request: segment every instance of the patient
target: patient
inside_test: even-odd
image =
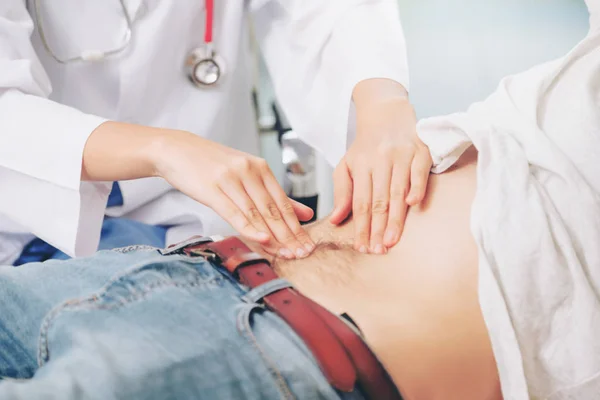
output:
[[[450,171],[442,175],[431,175],[426,201],[420,206],[410,210],[402,240],[384,256],[364,255],[353,250],[352,221],[341,227],[334,227],[325,220],[317,222],[307,229],[317,246],[317,251],[310,258],[299,260],[276,260],[272,263],[279,274],[290,280],[302,292],[337,314],[347,313],[359,326],[371,348],[378,356],[407,399],[434,399],[489,400],[501,398],[496,366],[478,302],[477,289],[477,251],[469,229],[470,206],[475,192],[476,151],[472,147]]]
[[[363,399],[360,390],[350,394],[333,391],[296,339],[290,339],[289,328],[270,313],[256,315],[244,322],[239,290],[224,281],[209,263],[199,259],[193,269],[176,256],[163,257],[151,249],[140,248],[101,253],[87,260],[55,261],[0,270],[0,344],[0,379],[0,399],[156,398],[283,398]],[[402,241],[385,256],[363,255],[352,250],[352,220],[337,228],[322,220],[308,227],[319,248],[310,258],[295,261],[273,260],[273,267],[306,295],[336,314],[349,314],[406,399],[491,400],[501,398],[495,363],[477,300],[477,254],[468,226],[470,207],[475,189],[476,152],[472,149],[446,174],[431,177],[426,202],[410,210]],[[245,338],[249,334],[253,341],[268,358],[258,357]],[[282,385],[270,378],[274,369]]]
[[[600,119],[600,2],[586,0],[593,14],[590,33],[566,56],[504,80],[494,95],[465,112],[421,122],[419,134],[431,150],[435,172],[447,172],[430,178],[427,198],[419,207],[410,209],[401,241],[384,256],[360,255],[351,250],[352,221],[336,229],[321,220],[308,229],[321,248],[304,261],[273,260],[274,268],[308,296],[335,313],[348,313],[407,400],[581,399],[597,399],[600,392],[600,348],[597,337],[600,327],[600,177],[598,166]],[[153,248],[136,247],[99,253],[91,258],[28,264],[20,268],[0,267],[0,399],[266,399],[365,399],[358,387],[349,392],[338,392],[327,382],[307,348],[279,317],[243,297],[246,291],[206,260],[178,255],[163,256]]]

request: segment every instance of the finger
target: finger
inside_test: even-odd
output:
[[[354,181],[354,187],[352,204],[355,229],[355,248],[362,253],[368,252],[371,222],[371,209],[372,191],[371,172],[366,170],[356,174]]]
[[[370,245],[370,251],[377,254],[383,254],[387,251],[387,247],[383,243],[384,234],[388,223],[389,208],[390,200],[390,187],[393,164],[385,162],[381,168],[375,170],[372,177],[373,184],[371,218]]]
[[[294,257],[298,254],[301,258],[306,255],[306,251],[303,246],[303,244],[298,241],[293,233],[289,228],[284,217],[283,213],[293,212],[291,205],[284,210],[280,210],[280,208],[267,189],[263,180],[263,172],[267,170],[268,166],[261,166],[262,171],[255,169],[244,174],[241,181],[248,194],[256,205],[258,210],[275,238],[282,246],[280,252],[283,257]],[[284,196],[283,190],[279,187]],[[294,214],[294,218],[297,219]]]
[[[339,224],[344,221],[352,210],[353,184],[350,172],[345,161],[342,161],[334,171],[334,209],[329,218],[330,222],[335,225]]]
[[[258,230],[251,222],[240,208],[219,188],[218,188],[214,196],[214,200],[212,208],[237,231],[243,236],[248,239],[264,244],[268,243],[271,239],[271,235],[263,231]]]
[[[271,253],[277,253],[281,246],[280,246],[262,217],[255,204],[249,196],[240,181],[235,179],[223,179],[218,185],[219,189],[229,200],[233,205],[239,209],[248,221],[257,231],[266,234],[267,240],[259,242]]]
[[[299,208],[300,202],[295,206],[285,193],[275,178],[270,170],[264,172],[263,179],[265,186],[271,197],[275,202],[284,222],[287,226],[288,231],[293,235],[295,240],[288,238],[285,239],[290,242],[290,246],[294,245],[294,250],[297,257],[304,257],[311,253],[314,249],[314,243],[299,222],[295,208]],[[302,206],[310,210],[310,218],[312,218],[312,210],[306,206]],[[295,247],[297,241],[302,247]]]
[[[288,201],[291,201],[292,206],[295,214],[300,221],[308,221],[312,219],[314,215],[314,213],[313,209],[295,200],[291,199],[288,196]]]
[[[388,248],[394,246],[399,240],[403,230],[408,206],[405,201],[407,191],[409,186],[410,164],[397,164],[393,167],[390,188],[390,197],[389,212],[386,232],[384,238],[384,243]]]
[[[429,176],[432,163],[431,157],[426,147],[423,151],[417,152],[411,166],[410,185],[410,190],[406,199],[407,204],[412,206],[420,203],[425,196]]]

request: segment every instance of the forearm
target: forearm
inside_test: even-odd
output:
[[[168,130],[118,122],[109,121],[102,124],[91,134],[86,143],[83,156],[81,179],[88,181],[111,181],[126,180],[157,176],[157,160],[159,156],[165,149],[169,135],[177,136],[189,134],[185,132]]]

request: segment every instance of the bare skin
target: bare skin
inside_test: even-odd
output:
[[[311,209],[289,198],[277,182],[265,160],[206,139],[187,131],[157,128],[113,121],[107,121],[98,126],[87,140],[83,153],[81,179],[88,181],[117,181],[153,177],[162,177],[172,186],[196,201],[213,209],[246,239],[260,243],[265,251],[287,259],[304,258],[313,251],[314,245],[298,221],[311,220],[313,213]],[[423,197],[431,161],[428,149],[417,136],[415,114],[406,90],[401,84],[389,79],[366,79],[356,84],[352,94],[357,116],[357,138],[338,167],[334,178],[336,209],[329,220],[335,224],[341,223],[353,209],[357,216],[355,248],[380,254],[400,240],[407,204],[418,204]],[[403,198],[409,186],[408,199]]]
[[[407,400],[494,400],[501,399],[497,370],[486,327],[479,307],[477,287],[478,270],[477,249],[470,231],[470,210],[476,187],[476,152],[471,148],[452,170],[441,175],[430,177],[427,195],[422,203],[409,209],[402,239],[386,255],[361,254],[353,249],[354,229],[352,221],[340,226],[335,226],[324,220],[307,227],[307,232],[316,243],[332,242],[342,246],[341,250],[324,246],[308,258],[294,261],[276,260],[274,264],[279,273],[288,279],[303,293],[335,313],[347,312],[358,324],[372,350],[377,354]]]

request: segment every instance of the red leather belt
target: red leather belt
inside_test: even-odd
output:
[[[326,378],[333,387],[343,392],[350,392],[357,386],[368,399],[388,400],[402,400],[400,393],[379,361],[366,344],[356,333],[339,318],[292,288],[288,287],[273,292],[263,297],[264,305],[284,320],[306,344],[313,354]],[[191,240],[176,246],[177,250],[191,256],[204,256],[226,268],[233,277],[245,286],[254,288],[279,278],[266,259],[250,250],[242,241],[234,236],[217,242],[201,242]]]

